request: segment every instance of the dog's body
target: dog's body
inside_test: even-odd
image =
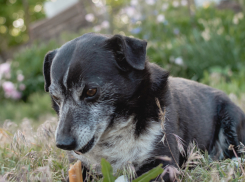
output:
[[[185,159],[180,153],[176,139],[177,135],[185,141],[184,151],[186,152],[188,143],[195,141],[202,150],[207,150],[214,158],[233,157],[233,152],[228,150],[230,144],[236,146],[245,141],[245,115],[223,92],[195,82],[180,78],[168,77],[168,73],[156,65],[146,61],[146,42],[141,40],[118,35],[110,36],[95,34],[86,34],[69,42],[60,48],[47,54],[44,64],[45,89],[52,94],[53,106],[59,115],[59,123],[56,133],[56,146],[69,151],[75,158],[80,159],[87,168],[100,163],[102,157],[110,162],[115,171],[132,163],[139,176],[161,163],[165,165],[181,165]],[[165,115],[163,121],[159,115],[160,109],[155,100],[158,100],[161,108]],[[170,156],[171,161],[161,160],[155,156]]]

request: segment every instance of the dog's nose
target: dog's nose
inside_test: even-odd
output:
[[[56,145],[57,147],[62,149],[65,150],[74,150],[76,146],[76,142],[74,138],[72,137],[60,137],[56,139]]]

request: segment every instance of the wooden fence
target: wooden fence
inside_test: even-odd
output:
[[[45,41],[50,40],[48,39],[58,38],[61,33],[62,32],[66,31],[75,32],[79,30],[81,28],[88,25],[88,23],[85,19],[86,11],[85,12],[85,7],[82,1],[79,1],[79,2],[72,6],[55,16],[51,18],[42,20],[34,23],[35,24],[30,25],[29,33],[30,39],[31,42],[37,39]]]

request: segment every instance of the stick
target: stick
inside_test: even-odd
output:
[[[70,165],[70,168],[68,172],[69,174],[69,181],[72,182],[83,182],[82,172],[81,165],[82,165],[80,160],[78,160],[74,165]]]

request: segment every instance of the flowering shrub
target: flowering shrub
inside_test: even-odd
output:
[[[10,81],[11,75],[11,66],[10,62],[5,62],[7,63],[0,64],[0,89],[2,89],[4,97],[6,98],[10,98],[16,100],[20,99],[21,97],[21,90],[22,92],[25,88],[25,85],[21,82],[24,80],[24,76],[22,74],[18,74],[17,79],[15,80],[19,81],[15,84],[14,83]]]
[[[244,42],[241,37],[245,37],[244,29],[245,25],[244,21],[240,21],[244,18],[243,13],[237,13],[227,10],[218,10],[213,5],[205,3],[203,7],[194,7],[185,0],[178,1],[176,0],[171,1],[167,0],[160,1],[152,0],[131,0],[130,5],[121,10],[119,20],[127,26],[131,34],[136,37],[148,40],[148,54],[150,60],[158,63],[170,71],[172,75],[185,77],[196,80],[200,80],[203,76],[203,71],[212,69],[212,67],[219,66],[223,69],[228,66],[234,72],[243,71],[240,66],[245,64],[245,51]]]
[[[44,57],[47,52],[58,47],[58,45],[54,42],[49,42],[51,43],[39,45],[35,44],[29,47],[14,55],[13,60],[2,64],[0,64],[0,99],[10,99],[17,100],[21,99],[26,101],[31,94],[39,91],[43,92],[44,85],[44,81],[42,73],[42,66]]]
[[[212,68],[218,66],[222,69],[229,68],[233,73],[244,72],[245,58],[245,47],[244,43],[245,35],[244,31],[245,27],[244,16],[242,12],[237,13],[227,10],[218,10],[213,5],[206,3],[202,6],[196,7],[187,0],[164,0],[160,1],[154,0],[134,0],[126,1],[120,0],[116,1],[112,0],[92,0],[95,6],[89,10],[85,18],[93,27],[89,29],[84,29],[79,33],[61,35],[66,38],[62,43],[88,32],[94,31],[100,33],[121,34],[148,40],[147,53],[151,61],[155,62],[170,71],[171,75],[184,77],[195,80],[202,80],[205,71],[211,74]],[[10,72],[10,62],[1,65],[0,70],[0,90],[6,98],[18,99],[19,98],[26,100],[31,93],[42,91],[44,82],[42,72],[42,65],[44,56],[48,51],[59,47],[61,43],[53,42],[39,46],[35,45],[19,53],[15,56],[11,65],[11,75]]]
[[[16,99],[20,99],[21,95],[21,93],[17,91],[13,83],[9,81],[7,81],[3,83],[2,86],[5,93],[5,97],[10,98]]]
[[[11,74],[10,76],[10,63],[6,62],[7,63],[0,64],[0,80],[2,77],[9,78],[10,78]]]
[[[197,7],[188,0],[164,0],[160,1],[154,0],[131,0],[121,5],[119,11],[114,5],[102,0],[93,0],[96,7],[95,14],[90,13],[85,16],[86,20],[94,25],[93,31],[103,33],[106,29],[108,33],[118,33],[139,38],[148,40],[148,48],[147,53],[151,61],[156,62],[170,71],[172,75],[184,77],[199,81],[203,76],[203,70],[209,70],[213,67],[220,66],[223,68],[229,66],[233,72],[243,71],[240,66],[245,63],[245,48],[243,38],[245,38],[245,32],[243,31],[245,27],[243,12],[235,13],[229,10],[218,10],[215,5],[206,2],[201,6]],[[101,23],[100,18],[103,17],[106,23]],[[94,16],[98,11],[99,17]],[[117,2],[126,2],[118,0]]]

